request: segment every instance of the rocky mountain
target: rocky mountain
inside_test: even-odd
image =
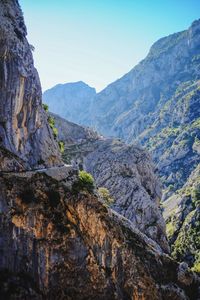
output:
[[[176,91],[189,83],[196,82],[200,77],[200,69],[199,71],[200,57],[199,47],[200,41],[200,20],[194,22],[188,30],[168,36],[157,41],[151,48],[146,58],[123,77],[110,85],[100,93],[97,96],[92,108],[94,120],[99,131],[106,135],[113,135],[124,139],[129,142],[131,142],[139,137],[145,137],[140,141],[143,145],[145,142],[146,131],[151,130],[151,136],[155,134],[154,126],[159,120],[159,116],[166,104],[172,97],[176,95]],[[179,120],[183,123],[184,119]]]
[[[88,128],[81,127],[56,116],[56,124],[60,136],[65,144],[65,150],[63,156],[66,163],[73,163],[86,170],[94,176],[98,189],[107,188],[113,200],[109,205],[113,209],[130,220],[141,231],[159,243],[165,251],[169,251],[163,231],[163,222],[161,212],[164,211],[164,217],[167,223],[167,234],[172,250],[173,257],[179,261],[184,261],[197,272],[200,272],[200,259],[199,252],[200,246],[199,233],[200,229],[199,225],[200,199],[200,167],[199,163],[183,187],[175,192],[170,191],[172,195],[164,204],[160,203],[161,193],[160,183],[150,171],[154,166],[149,165],[150,159],[145,151],[135,145],[125,145],[121,140],[104,138],[97,135],[90,129],[90,134],[88,135]],[[157,202],[160,212],[152,202],[154,198]],[[139,178],[141,173],[147,176],[141,181]],[[76,132],[82,132],[81,140]],[[69,140],[68,137],[73,135],[73,139]],[[144,192],[149,193],[150,199]],[[144,168],[148,163],[148,169]]]
[[[181,261],[185,261],[196,271],[200,272],[200,238],[199,234],[200,230],[200,165],[198,165],[192,173],[187,181],[181,189],[180,189],[174,194],[166,201],[164,203],[165,208],[164,212],[164,216],[166,220],[167,224],[167,230],[168,236],[172,245],[172,254],[177,260]]]
[[[47,166],[60,165],[61,161],[56,141],[54,139],[41,104],[41,100],[42,96],[40,83],[37,71],[34,67],[32,55],[29,44],[26,39],[26,28],[23,22],[21,11],[18,6],[12,7],[11,1],[1,1],[0,4],[0,40],[1,44],[0,51],[0,87],[1,91],[0,110],[0,171],[5,170],[20,170]],[[17,1],[12,1],[14,3]]]
[[[49,111],[53,112],[70,121],[74,121],[76,118],[76,123],[87,124],[87,120],[89,119],[89,110],[94,97],[95,97],[96,93],[95,89],[89,86],[83,82],[79,81],[74,83],[59,84],[43,93],[43,102],[49,106]]]
[[[96,95],[90,107],[90,118],[84,124],[91,125],[106,136],[114,136],[120,138],[128,143],[138,143],[148,149],[152,156],[157,170],[157,174],[161,179],[164,190],[162,200],[167,201],[165,207],[173,202],[175,206],[178,200],[180,210],[187,206],[184,199],[188,197],[185,188],[199,167],[200,161],[200,46],[200,20],[196,20],[187,30],[159,39],[151,48],[147,57],[128,73]],[[186,254],[179,256],[180,260],[184,258],[192,266],[197,263],[196,254],[200,249],[199,244],[195,244],[188,236],[188,241],[194,249],[191,259],[186,259]],[[192,224],[195,231],[199,233],[199,225],[198,218],[193,218]],[[169,235],[170,242],[174,248],[176,238]],[[199,176],[194,177],[195,186],[199,186]],[[188,217],[186,219],[185,227],[190,226]],[[187,214],[183,213],[181,217],[183,221]],[[171,217],[166,213],[168,224]],[[191,211],[190,203],[188,210]],[[182,225],[178,225],[180,230]]]
[[[146,147],[151,151],[161,177],[165,186],[174,185],[174,190],[181,187],[199,162],[199,154],[193,146],[195,138],[199,139],[199,128],[200,106],[199,90],[200,70],[200,20],[193,23],[189,29],[163,38],[157,41],[151,48],[146,58],[142,61],[128,73],[118,80],[111,84],[96,96],[91,102],[90,112],[88,120],[83,122],[77,118],[79,110],[72,121],[82,124],[91,125],[101,133],[106,136],[114,136],[122,139],[129,143],[131,143],[135,141]],[[52,94],[50,103],[57,103]],[[180,145],[182,149],[181,153],[178,150]],[[81,108],[82,113],[85,108]]]
[[[85,191],[73,194],[70,184],[74,181],[73,175],[65,171],[62,179],[41,172],[25,174],[8,174],[0,179],[1,192],[3,190],[3,202],[1,194],[1,214],[0,233],[1,241],[0,280],[0,291],[1,299],[99,299],[134,299],[156,300],[179,299],[198,299],[199,278],[189,270],[185,264],[179,264],[168,256],[160,251],[155,243],[133,227],[131,222],[106,207],[93,195]],[[10,207],[12,202],[12,211]]]
[[[82,178],[72,166],[61,165],[56,143],[50,128],[47,123],[47,117],[41,106],[41,96],[30,98],[28,96],[40,91],[40,85],[32,63],[31,48],[26,39],[26,32],[23,17],[17,0],[2,0],[0,4],[0,31],[5,38],[1,40],[0,49],[6,49],[6,61],[4,56],[0,56],[0,62],[5,67],[0,69],[0,86],[7,95],[13,96],[11,106],[10,101],[4,102],[4,97],[1,98],[1,115],[3,120],[7,119],[12,131],[0,131],[2,144],[1,149],[1,155],[3,159],[11,155],[16,164],[13,168],[5,164],[0,173],[0,299],[64,299],[68,300],[99,299],[136,300],[199,299],[199,278],[187,268],[186,264],[179,264],[164,253],[158,243],[137,229],[131,221],[110,209],[97,196],[95,188],[88,190],[87,185],[88,176]],[[147,174],[142,173],[143,168],[151,178],[152,171],[149,160],[145,158],[135,162],[135,172],[138,165],[137,179],[140,184],[144,181],[142,193],[148,185]],[[23,62],[27,63],[29,74],[24,73],[25,92],[21,94],[21,82],[18,78]],[[13,107],[24,108],[23,112],[20,116],[10,110],[14,124],[9,123],[8,109]],[[155,187],[149,186],[149,196],[156,207],[154,191]],[[28,169],[17,170],[16,165],[21,161],[27,163]],[[28,157],[26,145],[33,145],[33,150]],[[14,142],[19,136],[22,141],[23,148]],[[38,160],[42,152],[44,161],[39,165]],[[54,153],[54,161],[49,161],[49,153]],[[8,84],[12,79],[12,94]],[[6,141],[12,141],[8,150]],[[47,146],[47,141],[52,144],[50,150]],[[15,125],[19,125],[19,130],[13,130]],[[142,151],[138,150],[138,157],[142,156]],[[148,182],[156,182],[153,176]],[[42,114],[42,123],[37,123]],[[15,123],[23,117],[23,122]],[[8,72],[3,71],[9,66]],[[24,137],[25,127],[27,131]]]
[[[49,114],[55,121],[55,126],[58,130],[58,139],[65,142],[65,144],[81,143],[81,142],[90,140],[93,141],[102,138],[97,132],[92,129],[88,127],[83,127],[69,121],[53,113],[49,113]]]
[[[71,163],[79,168],[87,171],[93,175],[98,188],[105,188],[109,190],[110,194],[113,198],[113,202],[111,208],[128,219],[142,232],[152,239],[158,242],[165,252],[169,251],[168,245],[165,232],[165,225],[160,208],[161,190],[160,182],[154,174],[154,169],[150,157],[144,150],[137,146],[129,146],[119,140],[113,139],[107,139],[97,135],[90,129],[88,135],[88,129],[69,122],[56,116],[55,121],[55,125],[58,129],[59,134],[59,138],[63,140],[65,144],[65,150],[63,156],[64,161],[69,164]],[[69,140],[70,136],[74,137]],[[79,135],[75,134],[79,131]]]

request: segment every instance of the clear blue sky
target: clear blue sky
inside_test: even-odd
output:
[[[200,19],[200,0],[19,0],[24,13],[26,23],[28,30],[28,38],[30,43],[35,46],[34,59],[35,57],[35,64],[39,72],[42,84],[43,90],[49,88],[58,83],[72,82],[81,80],[96,88],[98,91],[127,72],[142,59],[146,56],[151,45],[158,39],[169,34],[186,29],[196,19]]]

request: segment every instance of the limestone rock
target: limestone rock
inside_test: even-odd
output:
[[[168,256],[162,253],[154,242],[134,228],[131,222],[104,206],[94,195],[83,192],[73,194],[73,188],[66,186],[64,181],[58,181],[42,173],[36,172],[29,177],[12,174],[7,174],[0,178],[1,197],[0,240],[0,249],[1,253],[0,260],[0,296],[6,299],[26,299],[66,299],[87,300],[122,299],[132,300],[142,299],[149,300],[172,299],[198,299],[198,292],[199,278],[189,271],[190,282],[185,282],[182,276],[178,275],[179,265]]]
[[[0,4],[0,31],[8,40],[0,44],[0,51],[8,45],[8,58],[5,69],[0,69],[1,78],[0,83],[4,85],[1,109],[2,116],[7,117],[6,123],[8,127],[1,125],[2,138],[1,142],[0,203],[0,299],[29,299],[41,300],[45,299],[90,300],[98,299],[135,300],[141,299],[150,300],[175,300],[179,299],[190,300],[199,298],[199,279],[193,272],[180,270],[180,265],[162,251],[158,244],[136,228],[131,221],[108,208],[96,197],[94,193],[90,193],[83,187],[77,189],[78,183],[77,172],[70,166],[60,166],[60,159],[57,155],[57,147],[46,121],[46,117],[41,107],[40,92],[40,88],[36,74],[33,68],[32,59],[28,45],[24,35],[25,29],[20,8],[17,0],[3,0]],[[156,197],[159,193],[152,183],[156,183],[150,163],[145,153],[134,147],[133,161],[137,162],[124,169],[124,174],[129,176],[138,165],[135,184],[138,183],[149,196],[149,202],[156,203]],[[118,159],[124,146],[112,145],[110,152],[116,151]],[[23,70],[24,86],[19,84],[19,76]],[[191,281],[185,281],[186,272]],[[13,82],[14,90],[11,89],[9,82]],[[104,147],[109,146],[108,141],[105,141]],[[39,163],[37,159],[45,159]],[[47,148],[48,142],[52,149]],[[16,45],[13,49],[10,45]],[[28,152],[31,146],[32,152]],[[8,64],[10,68],[6,69]]]
[[[200,249],[199,230],[200,222],[199,224],[200,216],[200,163],[192,173],[187,181],[184,186],[180,189],[168,199],[164,203],[164,216],[167,223],[167,232],[171,246],[172,250],[172,254],[174,258],[180,261],[184,261],[197,272],[200,272]]]
[[[152,155],[165,189],[165,200],[168,196],[169,190],[169,185],[175,191],[183,186],[196,166],[200,161],[197,142],[194,141],[200,140],[200,86],[199,82],[200,78],[200,52],[199,48],[200,40],[200,20],[196,20],[188,29],[178,33],[172,34],[157,41],[151,48],[146,58],[121,78],[111,84],[95,96],[95,98],[91,101],[90,114],[86,114],[87,120],[81,121],[78,114],[71,121],[90,126],[96,129],[105,136],[114,136],[122,139],[129,143],[135,142],[139,143],[148,148]],[[48,99],[52,104],[57,101],[55,97],[56,91],[53,87]],[[65,110],[70,112],[70,106],[66,106]],[[81,106],[81,115],[85,108]]]
[[[51,130],[48,125],[46,115],[42,108],[41,100],[42,98],[40,82],[37,71],[34,67],[31,48],[26,39],[26,29],[21,11],[17,1],[10,0],[6,1],[2,0],[0,4],[0,85],[1,92],[0,109],[0,151],[4,153],[6,151],[11,162],[2,157],[5,155],[1,153],[1,161],[0,170],[37,168],[40,166],[51,166],[61,164],[57,144],[53,137]],[[19,160],[19,163],[16,162],[16,156]]]
[[[114,136],[122,139],[129,143],[138,143],[145,147],[150,153],[156,166],[157,173],[161,180],[164,191],[162,199],[166,204],[164,208],[167,216],[168,205],[174,207],[178,203],[177,216],[173,211],[171,216],[167,217],[168,228],[169,238],[171,245],[177,249],[177,243],[184,241],[188,246],[185,251],[181,248],[176,258],[186,260],[190,267],[200,262],[195,253],[199,252],[199,248],[191,237],[191,230],[199,234],[199,210],[193,207],[192,197],[185,192],[185,188],[191,188],[190,179],[200,163],[200,46],[200,20],[196,20],[187,30],[160,39],[152,46],[147,57],[123,77],[111,84],[97,95],[92,102],[88,122],[84,123],[92,126],[106,136]],[[195,178],[195,185],[199,185],[199,177]],[[76,146],[73,151],[78,151]],[[70,159],[70,154],[65,158]],[[185,225],[184,220],[188,215]],[[55,101],[52,96],[51,101]],[[170,218],[175,221],[170,222]],[[188,238],[180,238],[183,236]]]
[[[129,146],[118,140],[114,139],[107,139],[97,135],[91,130],[88,136],[88,129],[69,122],[57,116],[55,122],[59,135],[65,143],[65,151],[63,157],[66,163],[72,163],[73,165],[84,169],[93,175],[98,188],[103,187],[108,189],[115,202],[111,206],[115,211],[129,219],[138,229],[154,240],[168,253],[169,250],[165,232],[165,223],[163,219],[160,206],[161,192],[161,185],[154,173],[154,167],[149,155],[140,147],[136,145]],[[78,136],[76,132],[82,133],[82,137],[80,140],[80,133]],[[73,136],[73,140],[68,141],[70,136]]]

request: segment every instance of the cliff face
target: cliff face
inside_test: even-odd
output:
[[[0,289],[0,294],[3,299],[109,299],[131,299],[135,300],[142,299],[150,300],[171,299],[198,299],[198,289],[199,279],[190,272],[185,265],[179,265],[167,256],[161,253],[154,242],[134,228],[130,222],[102,205],[95,196],[82,191],[74,195],[71,185],[75,179],[70,171],[58,180],[49,176],[49,174],[30,172],[28,177],[22,174],[13,174],[5,175],[0,181],[1,188],[4,192],[1,196],[1,220],[0,225],[1,243],[0,278],[1,282]]]
[[[1,98],[3,116],[8,118],[7,124],[10,129],[5,126],[2,137],[0,184],[0,299],[61,299],[72,300],[97,299],[136,300],[199,299],[199,279],[195,274],[188,270],[185,264],[180,265],[163,253],[158,244],[134,227],[132,223],[112,210],[107,208],[95,195],[95,191],[89,193],[86,187],[80,184],[76,171],[70,166],[58,166],[60,160],[57,154],[57,149],[46,121],[46,117],[41,107],[40,98],[36,98],[39,104],[35,103],[33,98],[25,98],[11,92],[14,98],[9,100],[10,84],[3,89],[9,99]],[[26,47],[27,43],[23,37],[24,44],[20,43],[20,52],[15,48],[17,54],[12,62],[13,70],[6,74],[1,68],[0,85],[7,83],[16,78],[13,84],[16,90],[20,88],[17,65],[20,69],[26,61],[31,71],[25,78],[25,86],[24,95],[35,95],[38,79],[32,64],[32,57]],[[11,44],[16,42],[16,36],[21,37],[15,26],[20,23],[20,28],[24,28],[23,18],[17,1],[13,0],[1,1],[0,31],[8,30],[7,37]],[[21,107],[25,122],[17,123],[19,131],[14,127],[16,123],[16,107]],[[18,172],[19,163],[22,169],[28,167],[32,169]],[[5,164],[5,158],[10,158],[11,165]],[[6,112],[11,112],[13,122],[9,123],[10,117]],[[28,153],[29,146],[33,146],[33,152]],[[38,164],[38,158],[46,160],[42,163]],[[140,172],[140,180],[146,176]],[[42,123],[38,124],[38,114]],[[27,50],[27,57],[22,49]],[[0,48],[6,45],[2,42]],[[26,127],[28,135],[24,134]],[[17,144],[18,138],[22,142]],[[51,141],[51,148],[47,147]],[[33,170],[40,166],[40,170]],[[17,115],[19,121],[21,116]],[[53,161],[51,155],[55,156]]]
[[[184,186],[171,196],[164,204],[165,207],[164,214],[167,224],[167,232],[172,249],[172,254],[174,258],[180,261],[186,261],[190,267],[192,267],[194,271],[200,272],[200,239],[199,237],[200,225],[200,166],[199,164],[192,173],[187,181]]]
[[[129,146],[116,139],[107,139],[99,136],[90,129],[82,127],[67,121],[54,115],[55,119],[55,126],[58,128],[59,138],[63,140],[65,144],[65,150],[63,156],[64,161],[69,164],[71,163],[82,169],[82,168],[92,174],[99,189],[103,188],[107,188],[113,198],[113,202],[110,207],[128,219],[142,232],[157,242],[164,251],[168,252],[169,250],[165,232],[165,224],[162,215],[160,206],[161,192],[161,185],[154,173],[154,168],[150,157],[146,151],[135,145]],[[73,136],[73,139],[68,139]]]
[[[148,149],[151,154],[164,189],[162,200],[176,203],[179,198],[179,209],[191,210],[191,201],[185,201],[185,188],[193,173],[200,163],[200,47],[200,20],[194,22],[187,30],[160,39],[152,46],[146,58],[124,76],[96,95],[91,105],[89,118],[86,124],[91,125],[107,136],[111,135],[121,138],[129,143],[136,142]],[[197,261],[196,254],[200,249],[187,234],[187,239],[183,239],[195,249],[188,259],[185,254],[177,256],[180,260],[184,258],[191,266]],[[198,217],[193,217],[192,222],[194,231],[199,233],[199,226]],[[176,237],[169,235],[171,245],[173,250]],[[186,217],[185,228],[190,227],[191,219]],[[174,213],[171,217],[174,221],[175,227],[182,228],[177,223]],[[199,176],[194,179],[195,185],[199,185]],[[187,214],[178,214],[182,221]],[[170,224],[170,216],[166,220]],[[177,228],[175,236],[179,234]],[[52,96],[51,102],[55,101]]]
[[[7,170],[37,168],[40,166],[50,166],[60,164],[59,153],[51,131],[47,123],[46,116],[41,105],[41,100],[42,96],[40,83],[37,71],[34,67],[31,48],[26,39],[26,30],[21,11],[16,1],[6,1],[2,0],[0,4],[0,85],[1,92],[0,113],[0,162],[1,160],[0,170]]]
[[[159,120],[158,115],[164,107],[166,102],[175,95],[179,86],[181,90],[181,84],[198,80],[200,77],[199,65],[200,61],[200,54],[199,50],[200,36],[199,31],[200,25],[200,21],[195,21],[188,30],[170,35],[159,40],[152,46],[149,53],[146,58],[142,61],[128,73],[120,79],[110,85],[100,93],[97,96],[92,108],[94,119],[94,123],[97,129],[105,135],[114,135],[122,138],[129,142],[141,136],[145,136],[147,131],[152,130],[155,125]]]
[[[100,139],[101,137],[97,132],[92,129],[88,127],[83,127],[77,124],[71,122],[53,113],[49,113],[49,114],[55,121],[55,126],[58,130],[58,139],[65,142],[67,146],[67,144],[72,144],[81,143],[85,141],[94,141]]]
[[[90,112],[87,122],[81,123],[92,126],[105,136],[114,136],[122,139],[129,143],[138,142],[149,149],[157,166],[159,174],[162,179],[165,188],[173,185],[173,191],[183,186],[190,174],[199,162],[199,154],[195,146],[195,138],[200,139],[199,123],[200,113],[200,97],[199,93],[200,67],[200,52],[199,48],[200,40],[200,20],[194,22],[187,30],[165,37],[157,41],[151,48],[147,57],[129,72],[121,78],[111,84],[101,92],[97,94],[91,103]],[[55,103],[53,88],[52,92],[49,96],[49,103]],[[77,122],[76,115],[72,121]],[[85,108],[81,108],[82,113]]]

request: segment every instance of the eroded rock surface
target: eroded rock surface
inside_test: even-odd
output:
[[[57,144],[48,125],[46,115],[41,106],[41,100],[42,96],[40,82],[37,71],[34,67],[31,48],[26,39],[26,28],[24,24],[22,13],[17,1],[3,1],[0,2],[0,89],[1,93],[0,110],[0,152],[3,152],[0,155],[0,170],[7,170],[35,168],[42,166],[49,166],[61,164]],[[8,160],[4,154],[5,150],[10,158]],[[18,156],[18,163],[15,161]]]
[[[191,211],[192,201],[188,200],[189,193],[184,191],[186,186],[200,162],[200,46],[200,20],[197,20],[186,30],[160,39],[152,46],[146,58],[120,79],[114,82],[98,94],[92,102],[88,122],[84,123],[93,126],[106,136],[115,136],[123,139],[129,143],[136,142],[142,144],[151,154],[164,189],[162,200],[170,203],[179,201],[180,210]],[[184,228],[191,228],[199,234],[199,215],[195,213],[193,217],[186,218]],[[180,239],[191,246],[188,248],[200,250],[190,235],[186,234],[187,238]],[[192,256],[182,255],[177,256],[191,262],[198,261],[194,258],[196,251],[192,251]],[[187,213],[178,213],[182,224]],[[175,239],[169,234],[170,242],[173,248]],[[55,102],[53,92],[51,99],[49,94],[49,101]],[[195,185],[199,185],[200,180],[197,176]],[[175,234],[181,233],[181,225]],[[167,216],[167,223],[171,224]],[[174,219],[174,214],[170,217]],[[73,121],[76,121],[76,115]]]
[[[96,129],[105,136],[114,136],[122,139],[129,143],[136,142],[140,143],[151,152],[154,161],[156,165],[164,187],[166,191],[164,199],[168,198],[170,194],[183,186],[196,166],[200,161],[199,151],[200,129],[200,26],[200,20],[197,20],[186,30],[168,36],[160,39],[153,44],[146,58],[121,78],[111,84],[102,91],[98,93],[91,103],[90,111],[87,122],[81,122],[79,118],[78,123],[87,125]],[[49,102],[56,103],[56,91],[54,87],[48,95]],[[77,113],[72,121],[76,123],[80,113]],[[88,106],[83,106],[80,111],[88,110]],[[65,110],[71,110],[70,106],[66,106]]]
[[[71,163],[79,168],[82,168],[92,174],[98,188],[104,187],[108,189],[115,202],[110,207],[130,220],[136,227],[154,240],[168,253],[169,250],[165,232],[165,223],[163,219],[160,206],[161,192],[161,185],[154,173],[154,168],[149,155],[140,147],[136,145],[127,145],[119,140],[113,139],[108,139],[98,136],[90,129],[90,134],[88,134],[88,129],[69,122],[57,116],[55,119],[60,138],[65,142],[65,151],[63,157],[66,163]],[[82,138],[75,133],[82,132]],[[69,139],[73,134],[73,140]]]
[[[0,180],[1,190],[5,191],[1,196],[1,213],[0,230],[1,242],[0,246],[1,256],[0,264],[1,270],[1,277],[0,294],[4,295],[5,299],[24,299],[25,295],[30,299],[131,299],[135,300],[140,299],[152,300],[169,299],[198,299],[198,278],[188,270],[184,271],[178,264],[160,251],[154,242],[134,228],[131,222],[102,205],[95,196],[84,192],[73,194],[73,190],[66,183],[74,173],[70,174],[60,182],[44,174],[36,173],[27,178],[21,175],[5,175]],[[13,281],[13,289],[9,283]]]
[[[199,236],[200,226],[200,165],[198,165],[189,178],[184,186],[180,189],[165,202],[164,216],[167,223],[167,232],[172,249],[172,254],[177,260],[182,261],[186,261],[190,267],[192,267],[195,271],[200,272],[200,240]]]
[[[131,221],[108,208],[96,197],[94,193],[90,193],[84,188],[78,189],[78,182],[77,171],[71,166],[59,166],[60,160],[54,140],[46,121],[46,116],[41,107],[40,98],[37,93],[40,89],[37,76],[33,68],[32,59],[25,36],[25,29],[21,11],[16,0],[3,0],[0,4],[0,31],[8,39],[9,43],[1,42],[0,51],[7,45],[14,43],[15,47],[8,47],[8,56],[5,69],[1,69],[0,85],[4,87],[0,113],[9,120],[0,128],[2,132],[0,186],[0,299],[32,299],[101,300],[108,299],[125,300],[160,300],[199,299],[199,278],[184,265],[180,265],[163,252],[158,244],[136,228]],[[138,162],[137,181],[143,188],[148,187],[147,193],[151,199],[152,203],[156,203],[152,182],[148,176],[153,174],[149,163],[145,162],[147,174],[143,174],[142,160]],[[22,67],[25,78],[22,86],[18,76],[21,72]],[[119,155],[122,148],[114,145],[111,149]],[[9,80],[13,80],[14,90],[10,90]],[[143,152],[138,149],[138,157],[142,158]],[[131,164],[131,168],[136,172],[136,166]],[[8,73],[4,72],[9,64]],[[35,167],[41,167],[36,172]],[[38,159],[45,160],[39,163]],[[32,150],[29,154],[30,146]],[[31,170],[22,170],[26,168]]]

